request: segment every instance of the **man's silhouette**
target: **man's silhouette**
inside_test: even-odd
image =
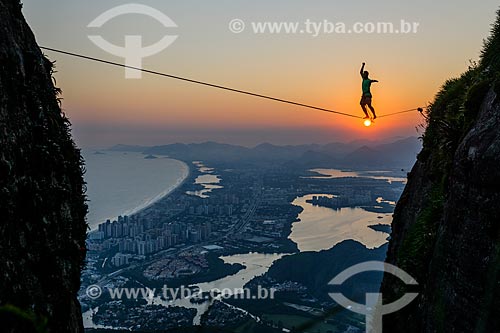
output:
[[[373,114],[373,119],[376,119],[377,117],[375,113],[375,110],[372,105],[372,95],[370,90],[371,86],[371,84],[375,82],[380,82],[377,80],[371,80],[369,77],[369,73],[368,71],[364,71],[365,63],[363,63],[360,71],[360,75],[361,75],[363,80],[362,83],[362,95],[360,103],[361,106],[365,115],[365,119],[366,119],[370,118],[367,111],[366,106],[370,109]]]

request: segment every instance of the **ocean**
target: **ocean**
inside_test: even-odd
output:
[[[120,215],[130,215],[150,205],[165,196],[181,184],[187,177],[189,173],[189,167],[183,162],[169,158],[161,157],[150,159],[145,159],[145,155],[139,153],[87,150],[83,150],[82,154],[85,160],[86,168],[85,180],[87,184],[87,191],[89,210],[87,220],[92,230],[97,228],[98,224],[103,222],[107,219],[115,219]]]

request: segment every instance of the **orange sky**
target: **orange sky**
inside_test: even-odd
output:
[[[362,115],[359,105],[361,79],[358,72],[361,62],[365,61],[372,77],[381,82],[373,85],[374,103],[379,115],[424,105],[431,100],[444,81],[463,72],[467,67],[469,59],[478,59],[483,37],[487,37],[498,3],[490,0],[474,3],[470,1],[422,1],[414,3],[393,0],[348,2],[319,1],[313,6],[309,1],[278,1],[269,5],[263,0],[245,4],[221,1],[207,2],[189,0],[175,4],[158,1],[142,2],[166,13],[179,26],[168,32],[179,36],[174,44],[159,54],[146,59],[143,67],[354,114]],[[72,122],[79,142],[84,145],[107,145],[116,143],[161,144],[173,141],[201,141],[214,139],[250,145],[265,141],[285,144],[297,129],[305,129],[292,143],[347,141],[362,138],[379,139],[403,135],[417,135],[415,128],[422,120],[418,113],[381,119],[368,129],[359,121],[349,118],[259,99],[145,74],[141,80],[126,80],[121,69],[45,52],[57,62],[57,83],[63,89],[64,107]],[[88,40],[89,29],[86,25],[105,10],[126,2],[120,1],[94,2],[89,5],[73,0],[56,3],[61,12],[44,13],[51,5],[30,0],[24,2],[24,12],[40,44],[121,62],[124,60],[106,53]],[[334,22],[383,21],[397,22],[401,19],[420,23],[420,31],[410,35],[321,35],[317,37],[306,35],[257,35],[247,31],[241,34],[232,34],[228,29],[228,23],[233,17],[248,21],[298,21],[327,19]],[[162,37],[164,27],[143,17],[125,16],[103,27],[100,33],[116,45],[123,43],[124,34],[142,34],[148,45]],[[258,129],[266,129],[268,134],[259,138]],[[287,140],[272,132],[284,133],[288,130]],[[238,137],[237,131],[246,132],[244,139]],[[184,131],[184,135],[166,135]],[[157,133],[148,137],[148,131]]]

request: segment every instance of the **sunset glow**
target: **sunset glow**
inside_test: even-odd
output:
[[[467,68],[468,59],[478,59],[482,39],[488,35],[497,5],[497,1],[483,1],[479,4],[465,1],[453,6],[429,1],[409,4],[402,9],[395,8],[393,1],[374,2],[370,1],[346,2],[319,1],[313,6],[306,2],[275,1],[272,5],[263,1],[228,6],[211,2],[185,1],[173,4],[150,0],[146,3],[167,14],[179,27],[165,30],[180,37],[162,53],[143,59],[145,68],[339,111],[363,117],[359,102],[361,92],[360,63],[366,62],[370,77],[381,81],[372,87],[373,103],[378,115],[424,106],[429,103],[445,80]],[[84,145],[124,143],[154,144],[213,140],[253,145],[263,142],[284,143],[328,142],[416,135],[415,127],[424,121],[418,112],[390,117],[366,130],[351,118],[316,111],[146,74],[140,80],[126,80],[122,69],[45,52],[57,65],[56,82],[63,90],[63,107],[70,118],[78,141]],[[63,49],[120,62],[124,60],[98,49],[86,36],[99,33],[116,45],[123,45],[123,35],[143,33],[146,46],[160,39],[165,28],[145,17],[134,18],[133,25],[125,16],[98,28],[87,28],[88,23],[112,6],[107,2],[97,2],[91,6],[79,1],[66,1],[62,4],[54,0],[42,1],[24,1],[24,12],[34,29],[39,44]],[[237,34],[229,32],[228,25],[232,18],[240,18],[248,22],[252,20],[276,20],[303,21],[307,19],[353,22],[382,19],[397,22],[402,19],[421,23],[419,32],[411,35],[383,35],[375,34],[306,36],[302,34],[254,34],[247,30]],[[52,2],[61,14],[45,11]],[[284,17],[280,6],[286,6],[287,13]]]

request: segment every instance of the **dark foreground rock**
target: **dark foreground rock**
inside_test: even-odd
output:
[[[18,0],[0,0],[0,230],[0,323],[2,332],[83,332],[80,306],[76,297],[80,282],[80,273],[85,255],[85,242],[87,226],[85,220],[87,209],[85,204],[81,157],[70,136],[69,122],[61,112],[57,98],[59,91],[55,88],[51,77],[52,65],[42,54],[36,43],[33,35],[23,18]]]
[[[411,305],[396,313],[384,317],[384,332],[500,332],[500,216],[499,212],[500,188],[500,19],[494,26],[492,35],[486,43],[480,64],[474,65],[459,78],[447,82],[429,109],[428,124],[423,140],[423,149],[409,177],[407,186],[395,210],[387,261],[401,267],[416,278],[420,285],[419,291],[420,295]],[[387,303],[399,298],[406,290],[397,279],[387,274],[383,279],[382,291]]]

